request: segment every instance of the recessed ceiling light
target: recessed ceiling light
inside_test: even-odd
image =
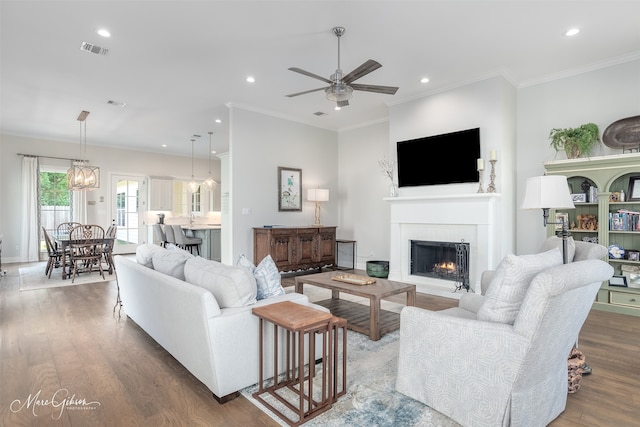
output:
[[[216,124],[217,123],[221,123],[223,121],[220,119],[215,119]]]
[[[217,152],[214,150],[212,150],[211,153],[214,154]]]
[[[160,145],[164,148],[165,148],[168,146],[165,144]]]
[[[429,82],[429,78],[425,77],[424,77],[420,79],[420,83],[427,83]]]
[[[111,36],[110,32],[107,29],[101,28],[97,30],[97,34],[98,34],[103,37],[107,38]]]
[[[565,36],[567,36],[569,37],[577,35],[580,31],[578,28],[573,28],[571,29],[570,29],[565,32]]]
[[[246,79],[247,82],[249,83],[253,83],[255,82],[255,78],[252,76],[248,76]]]
[[[341,110],[341,107],[337,105],[334,107],[334,110],[339,111]]]

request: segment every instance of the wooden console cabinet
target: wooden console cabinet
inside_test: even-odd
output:
[[[271,255],[279,271],[288,271],[303,270],[328,266],[335,266],[336,227],[316,226],[300,227],[254,228],[254,264],[258,265],[265,256]]]

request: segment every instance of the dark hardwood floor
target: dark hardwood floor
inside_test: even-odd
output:
[[[0,280],[0,425],[5,426],[235,426],[278,426],[271,418],[242,397],[222,405],[218,404],[208,390],[132,321],[112,314],[117,292],[115,281],[42,290],[19,292],[18,264],[4,264],[9,274]],[[640,417],[640,318],[592,310],[580,336],[580,345],[594,374],[584,377],[580,392],[569,396],[567,410],[551,425],[555,427],[574,426],[636,426]],[[418,294],[417,306],[436,310],[455,305],[457,301]],[[57,404],[49,402],[56,392]]]

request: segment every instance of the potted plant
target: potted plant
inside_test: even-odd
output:
[[[549,135],[551,142],[550,146],[557,151],[563,150],[566,152],[567,158],[572,159],[588,155],[596,145],[601,142],[599,134],[599,130],[597,125],[593,123],[588,123],[576,128],[564,128],[566,129],[556,128],[552,129]]]

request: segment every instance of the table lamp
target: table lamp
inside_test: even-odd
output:
[[[563,251],[563,263],[567,264],[567,241],[569,234],[566,223],[562,218],[560,222],[548,222],[549,209],[570,209],[575,207],[571,198],[569,190],[566,176],[558,175],[541,176],[531,177],[527,179],[524,199],[520,209],[543,209],[543,225],[554,224],[561,225],[561,232]]]
[[[329,200],[329,189],[309,189],[308,191],[307,200],[315,202],[315,225],[321,225],[320,220],[320,202],[325,202]]]

